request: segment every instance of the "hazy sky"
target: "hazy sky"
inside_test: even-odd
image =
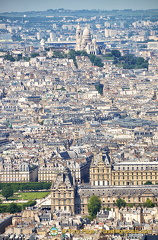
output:
[[[0,12],[5,12],[18,11],[16,12],[23,11],[34,11],[39,10],[43,11],[49,9],[56,9],[60,8],[71,9],[102,9],[106,10],[119,9],[141,9],[158,9],[158,0],[0,0]]]

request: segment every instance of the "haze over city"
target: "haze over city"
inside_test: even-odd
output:
[[[75,10],[76,9],[98,9],[105,10],[120,9],[118,10],[127,9],[135,9],[133,10],[140,9],[154,9],[158,8],[158,1],[156,0],[150,0],[152,1],[146,0],[138,0],[140,1],[135,0],[131,1],[123,0],[110,0],[112,1],[104,0],[97,0],[99,1],[91,0],[82,0],[78,1],[70,0],[58,0],[60,1],[54,0],[45,0],[47,1],[39,0],[33,0],[35,1],[29,0],[1,0],[0,3],[0,12],[7,12],[32,11],[44,11],[48,9],[55,9],[62,8]]]

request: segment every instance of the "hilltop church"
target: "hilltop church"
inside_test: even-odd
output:
[[[85,27],[84,31],[82,31],[80,25],[78,24],[76,31],[76,45],[75,50],[78,51],[83,51],[83,50],[87,52],[88,54],[92,54],[97,55],[98,53],[98,47],[96,43],[96,39],[91,39],[91,34],[89,28],[88,30],[88,26]]]

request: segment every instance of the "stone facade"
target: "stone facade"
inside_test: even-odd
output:
[[[78,51],[83,51],[83,50],[87,52],[89,54],[94,54],[94,55],[98,54],[98,48],[96,42],[96,40],[95,39],[91,39],[91,34],[87,26],[85,28],[83,32],[82,31],[80,25],[78,25],[76,31],[76,45],[75,50]]]
[[[127,203],[131,203],[136,205],[143,204],[149,197],[154,203],[158,203],[158,188],[154,185],[144,185],[145,182],[151,180],[155,185],[157,182],[157,174],[158,162],[150,162],[150,164],[147,162],[131,162],[111,163],[108,151],[100,153],[95,153],[93,159],[91,163],[90,172],[90,184],[82,184],[78,186],[78,191],[75,191],[75,186],[73,185],[75,182],[75,177],[73,182],[70,173],[68,169],[57,177],[56,181],[52,187],[51,197],[52,201],[51,206],[53,211],[57,210],[57,212],[61,210],[79,214],[88,214],[88,210],[87,206],[89,198],[93,195],[97,195],[101,200],[103,208],[109,207],[113,207],[115,202],[119,198],[123,198]]]
[[[126,202],[127,203],[132,203],[136,205],[138,205],[144,203],[147,199],[147,198],[151,199],[154,203],[158,203],[158,188],[155,186],[149,185],[151,186],[145,185],[143,186],[93,186],[83,186],[79,189],[79,193],[81,200],[82,198],[81,205],[81,213],[83,214],[87,214],[88,210],[87,206],[89,198],[93,195],[97,195],[101,200],[103,209],[104,207],[112,207],[114,206],[114,202],[119,198],[123,198]]]
[[[108,186],[106,185],[113,186],[119,186],[138,185],[142,185],[146,183],[147,181],[151,181],[154,184],[158,183],[158,162],[155,161],[151,162],[127,162],[113,163],[115,164],[110,163],[106,155],[106,161],[104,160],[105,156],[101,154],[97,154],[94,158],[91,165],[90,170],[90,181],[92,186]]]
[[[0,182],[35,182],[37,181],[38,173],[38,167],[36,166],[30,166],[30,164],[25,162],[20,163],[22,164],[16,166],[13,164],[4,164],[0,171]]]
[[[55,182],[52,186],[51,191],[51,209],[52,213],[56,211],[60,211],[69,212],[72,214],[76,213],[75,212],[75,187],[73,184],[73,180],[70,173],[69,169],[65,168],[63,172],[59,174],[58,175]]]

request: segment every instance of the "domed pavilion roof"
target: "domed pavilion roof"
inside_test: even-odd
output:
[[[91,35],[89,30],[87,26],[86,26],[83,32],[83,38],[89,40],[91,40]]]

